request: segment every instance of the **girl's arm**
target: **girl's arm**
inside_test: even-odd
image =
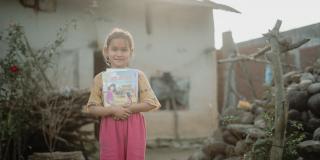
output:
[[[126,119],[131,113],[131,111],[129,109],[118,106],[114,106],[108,107],[99,106],[93,105],[95,106],[87,106],[87,113],[91,114],[92,115],[100,117],[111,116],[115,116],[121,119]]]
[[[105,116],[110,116],[114,114],[113,108],[109,107],[107,108],[102,106],[98,106],[94,105],[96,106],[87,106],[87,111],[86,109],[87,113],[88,113],[94,116],[102,117]]]
[[[144,102],[142,103],[138,103],[125,106],[123,107],[126,108],[132,113],[147,112],[151,110],[156,108],[158,106],[151,105],[148,103]]]
[[[145,112],[152,110],[158,109],[161,105],[158,100],[154,93],[146,76],[142,71],[139,71],[139,78],[138,82],[139,88],[139,98],[138,103],[131,104],[127,106],[124,106],[124,107],[129,109],[132,113]]]

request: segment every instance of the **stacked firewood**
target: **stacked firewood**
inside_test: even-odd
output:
[[[58,133],[53,137],[56,142],[54,147],[54,151],[82,151],[82,153],[86,159],[97,152],[96,142],[97,141],[94,128],[94,124],[98,124],[99,118],[91,116],[84,112],[83,113],[83,108],[86,104],[88,100],[89,96],[89,92],[85,90],[86,91],[77,90],[79,91],[72,91],[64,93],[57,93],[53,94],[46,99],[46,101],[40,101],[38,106],[34,107],[34,112],[35,117],[42,117],[37,125],[38,127],[30,134],[28,142],[30,147],[28,152],[31,154],[34,153],[33,157],[38,157],[37,152],[48,152],[46,140],[43,135],[47,136],[51,134],[52,130],[49,126],[55,125],[55,128],[62,126]],[[56,123],[57,119],[61,119],[61,123]],[[43,103],[51,104],[55,105],[46,105]]]

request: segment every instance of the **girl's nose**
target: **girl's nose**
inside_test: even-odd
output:
[[[120,55],[121,56],[125,54],[126,53],[120,50],[118,52],[117,50],[117,55]]]

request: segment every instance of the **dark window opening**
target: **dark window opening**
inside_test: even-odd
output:
[[[55,12],[56,10],[57,5],[57,1],[55,0],[19,0],[20,4],[25,7],[30,8],[31,8],[36,12],[42,11],[43,12]]]
[[[150,82],[151,86],[153,89],[156,95],[162,106],[160,109],[163,110],[184,110],[189,108],[189,98],[190,84],[188,79],[181,79],[173,77],[170,72],[166,72],[160,77],[151,77]]]

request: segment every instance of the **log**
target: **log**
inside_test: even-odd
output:
[[[223,109],[225,109],[229,107],[233,107],[236,106],[237,97],[236,96],[237,91],[236,90],[235,76],[234,63],[230,63],[226,65],[225,76],[224,96],[223,107]],[[229,58],[237,56],[236,46],[233,40],[231,32],[224,32],[223,35],[223,46],[222,51],[223,49],[223,54]]]
[[[270,60],[272,65],[272,69],[274,74],[274,81],[276,90],[275,91],[275,119],[274,126],[275,130],[273,138],[273,143],[272,143],[270,159],[275,160],[282,160],[284,143],[285,143],[285,134],[287,122],[287,116],[288,104],[285,96],[284,81],[282,77],[283,73],[283,69],[281,63],[281,56],[280,58],[281,50],[281,46],[279,42],[279,30],[281,25],[281,21],[277,20],[275,27],[267,34],[264,35],[268,38],[268,39],[271,46]]]

